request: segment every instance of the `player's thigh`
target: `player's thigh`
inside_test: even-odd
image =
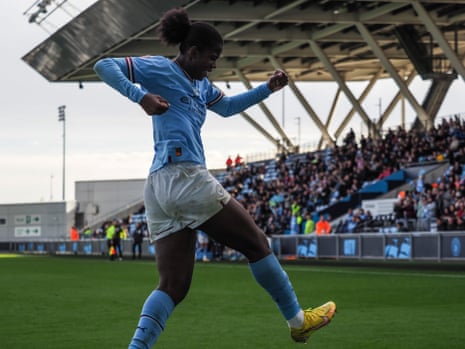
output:
[[[244,254],[252,262],[260,259],[266,256],[271,252],[265,235],[261,229],[256,225],[253,219],[246,209],[232,197],[222,210],[199,227],[203,231],[205,232],[216,241],[234,249]]]
[[[185,295],[189,289],[192,278],[194,263],[196,236],[195,230],[185,229],[169,235],[155,241],[155,247],[157,267],[159,274],[159,288],[170,294],[176,303],[180,301]]]

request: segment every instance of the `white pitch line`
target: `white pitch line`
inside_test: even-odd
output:
[[[444,278],[461,279],[465,279],[465,273],[459,273],[455,274],[451,273],[425,273],[420,271],[416,273],[399,271],[398,272],[392,271],[386,271],[354,270],[349,267],[342,269],[337,269],[333,267],[329,266],[324,268],[316,267],[311,266],[307,267],[283,265],[283,269],[289,269],[289,271],[301,272],[324,273],[356,274],[365,275],[395,276],[421,277],[436,278]],[[212,264],[201,264],[209,267],[228,268],[249,267],[245,264],[230,264],[214,263]]]
[[[342,274],[352,274],[375,275],[398,276],[412,276],[419,277],[446,278],[461,279],[465,279],[465,274],[461,274],[429,273],[424,273],[420,271],[416,273],[399,271],[398,272],[388,271],[377,271],[359,270],[355,270],[345,269],[334,269],[330,267],[326,268],[310,268],[306,269],[301,267],[297,268],[293,267],[291,271],[314,272],[341,273]]]

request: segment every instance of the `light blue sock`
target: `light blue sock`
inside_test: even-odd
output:
[[[288,277],[286,273],[281,266],[274,254],[271,254],[266,257],[256,262],[248,264],[258,284],[262,286],[271,296],[286,320],[289,320],[295,316],[301,309],[295,293]]]
[[[170,296],[162,291],[154,290],[147,298],[143,306],[138,325],[134,335],[129,345],[128,349],[151,349],[164,329],[166,321],[173,311],[175,307],[175,305]]]

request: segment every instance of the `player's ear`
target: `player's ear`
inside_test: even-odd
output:
[[[194,60],[198,58],[200,52],[197,46],[191,46],[187,51],[187,55],[190,60]]]

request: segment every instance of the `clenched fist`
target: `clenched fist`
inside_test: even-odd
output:
[[[169,102],[161,96],[149,93],[148,93],[141,99],[140,104],[144,110],[148,115],[152,115],[157,114],[157,115],[162,114],[168,110],[170,106]]]
[[[273,74],[268,81],[268,86],[270,90],[274,92],[279,90],[288,84],[288,76],[282,71],[278,70],[273,73]]]

